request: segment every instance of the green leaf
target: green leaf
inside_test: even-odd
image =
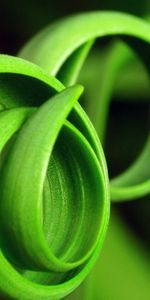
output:
[[[20,299],[46,299],[50,298],[59,299],[73,290],[85,277],[90,270],[98,255],[104,239],[107,227],[109,214],[108,187],[107,176],[100,164],[97,157],[89,143],[80,131],[65,118],[69,113],[83,90],[81,86],[71,87],[52,97],[37,109],[29,108],[15,108],[0,112],[0,132],[3,131],[4,138],[1,142],[1,150],[12,135],[19,129],[19,131],[10,145],[1,168],[0,183],[1,200],[0,205],[1,250],[0,255],[0,289],[2,294]],[[23,123],[27,117],[27,122]]]
[[[60,69],[66,61],[74,52],[76,50],[90,40],[100,37],[114,35],[119,35],[131,37],[132,35],[132,40],[141,40],[141,47],[144,49],[149,49],[150,36],[149,31],[149,27],[148,23],[134,16],[129,15],[124,13],[104,11],[105,12],[94,12],[84,13],[73,16],[67,18],[57,22],[47,27],[30,40],[22,49],[19,54],[22,57],[34,62],[42,67],[46,70],[51,74],[56,75]]]
[[[22,57],[24,57],[36,63],[45,69],[51,74],[56,75],[65,74],[67,71],[69,63],[71,64],[73,57],[77,55],[77,51],[79,51],[79,60],[76,59],[77,64],[79,63],[83,45],[98,37],[118,35],[128,42],[129,45],[133,47],[146,65],[149,70],[150,68],[149,60],[150,40],[150,27],[148,23],[136,17],[131,16],[127,14],[115,12],[89,12],[70,17],[52,24],[38,34],[28,42],[19,54]],[[149,173],[146,166],[148,163],[146,153],[150,151],[148,146],[143,148],[143,152],[140,156],[137,163],[133,163],[124,173],[115,178],[111,182],[111,200],[118,201],[136,199],[149,193],[150,191],[150,171]],[[117,45],[109,55],[100,89],[101,102],[98,109],[97,108],[98,104],[92,105],[92,108],[94,105],[94,113],[91,112],[98,132],[100,132],[100,136],[104,139],[104,130],[106,123],[112,89],[115,84],[115,79],[128,53],[121,45]],[[138,169],[143,171],[136,173],[137,169],[133,167],[138,163]],[[72,70],[70,82],[74,72]],[[76,64],[74,70],[76,77]],[[81,60],[81,67],[83,63]]]
[[[82,66],[96,38],[108,35],[119,35],[133,47],[149,68],[149,59],[150,27],[147,23],[135,17],[121,13],[109,12],[93,12],[70,17],[49,26],[30,41],[22,50],[19,55],[25,59],[0,54],[0,131],[1,137],[0,148],[2,156],[0,178],[0,192],[1,196],[0,207],[0,295],[11,299],[34,300],[59,299],[69,294],[83,281],[90,271],[99,255],[105,237],[108,224],[110,203],[108,174],[104,154],[97,134],[87,115],[77,101],[81,94],[83,89],[80,85],[65,88],[64,84],[68,86],[76,81]],[[148,170],[149,142],[139,160],[123,175],[111,181],[111,195],[113,200],[129,200],[149,193],[150,189],[149,168]],[[115,77],[122,64],[117,58],[119,51],[110,54],[101,87],[102,105],[101,115],[100,132],[104,132],[107,114]]]

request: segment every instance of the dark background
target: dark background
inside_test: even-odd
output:
[[[138,0],[126,0],[122,1],[118,0],[104,0],[106,1],[90,0],[54,1],[42,0],[14,0],[12,1],[1,1],[0,4],[0,51],[4,53],[15,54],[25,41],[40,29],[47,24],[56,19],[62,16],[81,11],[96,10],[105,9],[123,11],[142,16],[148,9],[148,1]]]

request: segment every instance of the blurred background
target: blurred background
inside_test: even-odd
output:
[[[150,196],[131,202],[119,204],[113,204],[110,224],[106,240],[98,261],[92,272],[82,286],[66,299],[101,300],[128,300],[132,299],[137,300],[150,300],[150,294]],[[114,91],[110,107],[106,130],[104,148],[107,160],[110,178],[116,175],[126,168],[135,159],[142,149],[147,137],[149,128],[149,80],[146,72],[143,66],[137,57],[132,53],[132,58],[125,67],[124,73],[117,80],[117,87]],[[126,12],[142,17],[149,14],[150,10],[150,1],[137,0],[107,0],[103,1],[93,0],[60,1],[36,0],[15,0],[11,1],[2,1],[0,11],[0,49],[1,53],[16,55],[20,48],[28,39],[45,26],[55,20],[73,13],[92,10],[114,10]],[[79,79],[86,87],[85,99],[82,99],[84,105],[89,94],[89,98],[96,97],[95,91],[99,84],[99,79],[103,70],[102,55],[106,53],[105,48],[110,46],[111,40],[108,38],[97,42],[86,63],[82,71]]]
[[[63,16],[81,11],[98,10],[107,10],[105,9],[123,11],[142,16],[148,11],[150,5],[148,0],[147,1],[139,0],[121,0],[123,1],[115,0],[107,0],[103,1],[93,0],[94,1],[86,0],[59,1],[41,0],[23,0],[21,1],[17,0],[9,1],[1,1],[0,18],[0,28],[1,50],[2,52],[11,53],[15,54],[16,52],[25,41],[44,26],[56,19]]]

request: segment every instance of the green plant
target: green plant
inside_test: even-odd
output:
[[[112,12],[94,12],[75,16],[57,22],[44,30],[36,36],[18,53],[21,58],[4,55],[0,55],[1,111],[0,116],[1,140],[0,145],[2,153],[1,172],[0,178],[1,192],[0,210],[1,218],[0,287],[1,295],[13,299],[59,299],[69,294],[81,283],[90,271],[98,256],[104,241],[109,218],[109,184],[105,159],[98,136],[90,120],[77,101],[84,89],[79,85],[75,85],[82,66],[96,38],[108,35],[118,35],[134,49],[149,69],[149,45],[150,41],[149,26],[146,22],[139,19],[125,14]],[[135,199],[149,193],[150,185],[148,159],[150,146],[148,141],[138,160],[124,173],[110,181],[111,200],[118,201]],[[90,110],[96,130],[103,142],[110,99],[116,74],[121,70],[128,53],[121,44],[117,44],[110,55],[100,91],[100,104],[95,111],[94,104]]]

